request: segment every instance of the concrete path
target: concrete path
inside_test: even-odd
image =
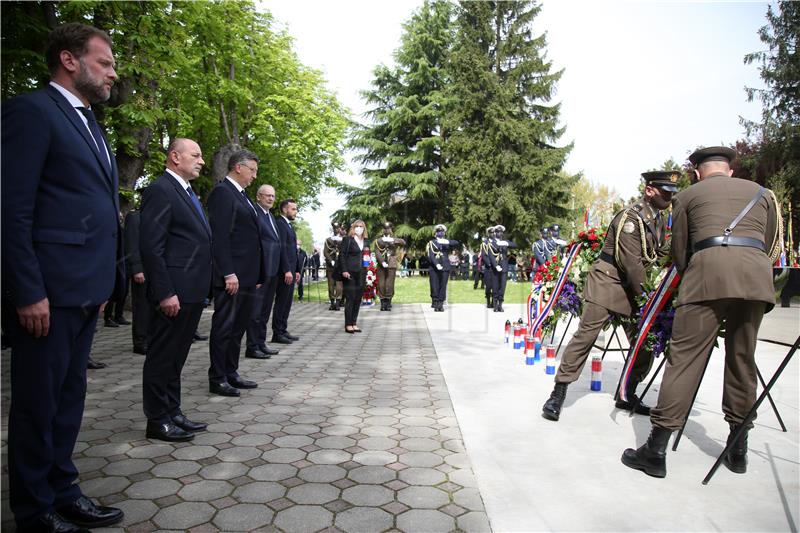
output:
[[[316,303],[294,304],[290,321],[291,331],[302,339],[267,361],[242,359],[240,374],[259,383],[259,389],[244,391],[239,399],[209,395],[207,382],[208,342],[194,344],[183,374],[183,410],[187,416],[211,424],[191,443],[171,444],[145,439],[141,399],[141,357],[131,354],[130,327],[99,328],[93,349],[94,357],[109,364],[107,369],[91,371],[83,425],[74,454],[82,489],[89,496],[124,509],[126,517],[119,530],[138,532],[159,530],[198,531],[278,531],[303,533],[317,531],[489,531],[489,525],[420,305],[397,306],[391,315],[366,308],[359,323],[365,332],[353,335],[343,332],[343,315]],[[9,351],[3,352],[3,465],[6,461],[5,432],[7,428]],[[13,530],[7,497],[7,472],[3,471],[2,530]],[[200,330],[208,333],[211,313],[204,313]]]
[[[544,363],[526,367],[523,354],[503,344],[504,320],[522,317],[522,305],[506,306],[506,314],[495,314],[478,305],[453,305],[444,314],[424,310],[493,531],[797,531],[800,506],[798,427],[798,357],[794,358],[771,393],[789,430],[782,432],[768,404],[763,404],[750,437],[749,467],[746,475],[735,475],[722,466],[707,486],[700,484],[724,446],[729,429],[720,411],[724,352],[715,350],[678,450],[668,454],[666,479],[655,479],[621,465],[620,457],[624,448],[641,446],[649,433],[649,419],[614,409],[613,394],[623,361],[620,353],[609,353],[604,362],[602,392],[590,392],[590,368],[586,367],[580,380],[571,386],[559,423],[541,418],[541,408],[553,387],[553,376],[546,375]],[[800,308],[777,309],[766,316],[762,334],[792,341],[800,334]],[[764,379],[769,380],[789,348],[760,341],[756,357]],[[655,404],[660,377],[647,397],[647,403]]]

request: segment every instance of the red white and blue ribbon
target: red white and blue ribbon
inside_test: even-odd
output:
[[[552,292],[547,302],[542,305],[544,281],[534,285],[531,293],[528,298],[528,334],[534,336],[539,330],[553,309],[564,286],[568,278],[568,274],[575,261],[581,247],[581,242],[576,242],[571,247],[568,252],[564,257],[562,263],[562,267]]]
[[[651,294],[642,311],[636,342],[630,346],[626,362],[623,368],[618,393],[619,398],[623,401],[628,402],[627,391],[635,362],[654,321],[667,302],[670,296],[679,283],[680,276],[674,266],[671,266],[655,291]]]

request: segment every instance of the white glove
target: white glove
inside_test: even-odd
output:
[[[383,238],[382,236],[382,241],[385,242],[389,243],[394,242],[394,238],[393,237],[385,236]]]
[[[498,272],[502,272],[502,267],[500,265],[496,265],[496,267],[495,267]]]
[[[502,246],[506,246],[508,245],[508,241],[504,240],[496,240],[495,244]]]
[[[437,239],[436,242],[440,244],[449,244],[449,240],[447,239]]]
[[[388,268],[389,266],[390,265],[386,262],[382,262],[382,266],[385,268]]]
[[[330,264],[332,266],[336,265],[335,264],[335,261],[331,261]]]
[[[334,241],[341,241],[342,239],[342,237],[340,236],[333,236],[331,239]]]
[[[442,269],[443,271],[443,266],[441,264],[437,264],[436,267],[436,269],[441,271]]]

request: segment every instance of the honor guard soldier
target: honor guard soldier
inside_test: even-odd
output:
[[[637,450],[627,448],[622,457],[623,464],[655,477],[666,477],[665,455],[671,431],[682,427],[717,336],[721,322],[725,321],[725,370],[723,388],[722,410],[730,428],[728,444],[756,401],[757,372],[754,357],[758,330],[764,313],[774,306],[775,296],[772,278],[772,265],[780,253],[782,230],[777,201],[771,191],[745,179],[732,179],[730,163],[735,157],[734,150],[724,147],[711,147],[696,151],[688,158],[694,166],[695,184],[678,194],[674,200],[671,252],[675,267],[682,278],[676,301],[670,351],[656,406],[651,412],[652,431],[646,443]],[[723,459],[726,466],[735,473],[746,473],[747,434],[751,423]]]
[[[505,229],[504,225],[498,225],[493,228],[494,237],[487,245],[487,252],[490,257],[490,262],[493,266],[492,278],[493,282],[492,291],[492,300],[494,312],[504,312],[502,305],[507,282],[508,268],[508,248],[517,248],[516,244],[503,238]]]
[[[554,391],[543,407],[543,417],[557,422],[564,402],[568,384],[577,380],[599,333],[612,314],[632,316],[639,310],[635,298],[643,293],[642,285],[646,278],[646,270],[655,264],[658,258],[667,254],[666,224],[660,212],[669,206],[673,193],[677,191],[678,172],[644,172],[645,188],[644,195],[639,201],[617,213],[609,225],[605,242],[599,258],[589,273],[583,296],[585,301],[579,327],[566,348],[556,375]],[[642,353],[634,365],[628,391],[629,402],[618,400],[615,404],[617,408],[630,411],[635,404],[638,414],[649,414],[649,408],[639,402],[635,395],[636,386],[646,377],[652,363],[652,354]],[[632,344],[639,330],[634,323],[625,327],[626,336]]]
[[[434,229],[434,237],[429,242],[426,247],[427,256],[430,262],[429,277],[432,305],[435,311],[440,312],[444,312],[443,305],[446,296],[446,291],[450,267],[448,259],[449,250],[460,245],[459,241],[446,239],[446,226],[442,224],[437,224]]]
[[[549,243],[550,235],[550,230],[547,226],[541,228],[540,239],[534,242],[532,249],[534,256],[535,263],[534,264],[534,273],[547,261],[552,257],[552,255]]]
[[[378,283],[377,292],[381,302],[381,311],[391,311],[391,301],[394,295],[395,278],[398,264],[402,259],[402,250],[397,249],[406,245],[404,239],[393,237],[393,224],[387,221],[383,225],[383,237],[379,238],[374,241],[375,253],[377,265],[377,279]]]
[[[326,274],[330,304],[329,310],[337,311],[341,308],[342,288],[342,280],[334,280],[334,269],[339,257],[341,242],[344,231],[339,223],[333,221],[332,226],[333,235],[325,240],[323,251],[326,264]]]
[[[494,307],[493,299],[494,297],[493,293],[494,281],[495,265],[492,260],[488,251],[491,244],[494,238],[494,226],[486,228],[486,235],[482,242],[480,250],[481,272],[484,287],[487,306],[490,309]]]
[[[560,224],[554,224],[549,228],[550,232],[550,239],[547,244],[550,244],[552,251],[552,255],[560,259],[567,242],[560,238]]]

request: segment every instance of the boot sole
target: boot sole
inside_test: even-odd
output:
[[[542,411],[542,417],[549,420],[554,421],[558,421],[560,417],[560,415],[558,414],[554,414],[546,411]]]
[[[723,462],[728,469],[732,472],[738,474],[745,474],[747,469],[746,464],[744,467],[740,467],[736,466],[729,462],[728,458],[726,456],[723,460]]]
[[[630,468],[641,471],[648,475],[652,477],[659,478],[666,478],[666,472],[655,472],[649,469],[645,466],[627,461],[624,455],[620,458],[622,463]]]

